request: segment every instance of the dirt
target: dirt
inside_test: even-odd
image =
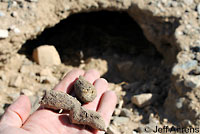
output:
[[[199,28],[200,24],[199,18],[200,14],[199,4],[199,0],[187,0],[181,1],[175,0],[156,0],[116,1],[99,0],[91,1],[70,1],[40,0],[36,1],[10,0],[2,0],[0,3],[0,17],[1,21],[0,29],[9,31],[7,36],[5,31],[0,40],[0,113],[2,114],[7,106],[13,102],[20,94],[25,94],[29,96],[33,105],[33,112],[37,107],[43,90],[52,89],[62,78],[67,72],[76,67],[86,70],[91,68],[95,68],[100,72],[102,77],[106,78],[109,82],[109,89],[116,92],[119,100],[108,129],[108,134],[117,133],[145,133],[147,128],[152,132],[157,126],[161,127],[165,126],[186,127],[190,126],[194,127],[200,125],[200,109],[199,84],[200,80],[199,76],[200,48]],[[54,45],[60,55],[62,64],[55,66],[40,66],[32,59],[32,53],[35,48],[42,45]],[[131,98],[135,95],[139,95],[149,93],[155,95],[155,100],[143,108],[139,108],[131,102]]]

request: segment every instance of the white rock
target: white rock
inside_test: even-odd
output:
[[[0,39],[7,38],[9,33],[8,34],[8,30],[6,30],[0,29]]]
[[[196,88],[200,87],[200,76],[189,76],[185,78],[184,85],[187,87],[192,88]]]
[[[40,76],[54,76],[52,74],[52,70],[51,72],[50,68],[45,68],[40,71]]]
[[[200,16],[200,2],[197,6],[197,11]]]
[[[33,96],[35,94],[33,92],[28,89],[22,89],[21,92],[21,94],[23,94],[27,96]]]
[[[14,87],[20,87],[22,83],[22,77],[19,75],[11,77],[9,84],[9,86]]]
[[[12,27],[11,25],[9,29],[16,33],[17,34],[19,34],[21,32],[19,28],[18,28],[14,25],[12,25]]]
[[[129,118],[127,117],[122,117],[114,116],[113,119],[113,124],[117,126],[121,125],[126,124],[129,122]]]
[[[5,15],[5,13],[1,11],[0,12],[0,17],[4,17]]]
[[[110,134],[121,134],[117,127],[113,125],[110,125],[108,128],[107,133]]]
[[[150,93],[145,93],[141,94],[132,96],[131,100],[133,104],[134,104],[141,108],[142,107],[143,107],[149,104],[151,99],[152,99],[152,96],[154,96]]]
[[[190,5],[194,3],[194,1],[192,0],[184,0],[184,3],[188,5]]]
[[[59,55],[55,47],[54,46],[46,45],[42,45],[44,46],[40,46],[35,49],[34,49],[33,53],[33,57],[34,61],[36,61],[39,65],[48,66],[57,65],[61,64],[60,56]]]

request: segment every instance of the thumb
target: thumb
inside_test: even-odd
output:
[[[30,101],[28,97],[24,95],[21,95],[15,102],[8,107],[6,111],[2,117],[0,121],[0,125],[7,125],[15,127],[21,127],[25,121],[26,121],[30,114],[31,109],[31,105]]]

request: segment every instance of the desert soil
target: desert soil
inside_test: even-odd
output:
[[[43,94],[43,90],[51,90],[71,69],[78,68],[86,70],[91,69],[95,69],[99,71],[102,77],[107,79],[109,83],[109,90],[115,91],[118,97],[118,103],[114,112],[108,129],[107,134],[118,134],[153,133],[154,128],[163,126],[184,128],[187,127],[199,127],[200,123],[200,69],[199,65],[200,59],[200,20],[200,1],[196,0],[154,0],[138,0],[134,1],[128,0],[122,1],[118,0],[114,1],[101,0],[89,1],[91,0],[75,1],[61,1],[51,0],[51,2],[44,0],[0,0],[0,115],[2,115],[7,107],[22,94],[29,96],[32,104],[32,113],[38,108],[40,99]],[[62,62],[57,65],[42,65],[37,63],[32,56],[33,50],[38,47],[45,45],[54,45]],[[48,52],[43,55],[49,55]]]

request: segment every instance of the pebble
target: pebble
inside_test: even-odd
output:
[[[52,73],[51,69],[49,68],[45,68],[41,70],[39,74],[41,75],[39,76],[53,76]]]
[[[184,0],[184,2],[186,5],[190,5],[194,3],[194,1],[192,0]]]
[[[132,96],[131,100],[133,104],[134,104],[141,108],[150,104],[150,100],[151,100],[153,95],[150,93],[145,93],[141,94]]]
[[[0,39],[2,39],[7,38],[9,34],[8,31],[9,30],[0,29]]]
[[[117,127],[113,125],[109,125],[108,130],[107,128],[107,133],[110,134],[121,134]]]
[[[38,63],[39,65],[46,66],[58,65],[61,64],[60,56],[59,55],[55,47],[51,45],[42,45],[44,46],[40,46],[34,49],[33,53],[33,57],[34,61]]]
[[[176,100],[176,107],[177,109],[181,109],[183,106],[183,102],[184,104],[185,99],[186,98],[182,97]]]
[[[127,117],[122,117],[114,116],[113,119],[113,124],[117,126],[121,125],[126,124],[129,122],[129,118]]]
[[[9,84],[9,86],[14,87],[20,87],[22,83],[22,77],[19,75],[11,77]]]
[[[16,13],[15,11],[11,13],[12,18],[13,17],[17,17],[18,13],[17,15],[17,11]]]
[[[47,76],[49,77],[45,76],[41,76],[39,80],[40,83],[47,84],[57,84],[58,83],[58,79],[56,77],[52,76]]]
[[[121,111],[120,116],[128,117],[129,118],[133,116],[133,112],[125,108],[124,107]]]
[[[5,15],[5,13],[1,11],[0,12],[0,17],[4,17]]]
[[[192,88],[196,88],[200,87],[200,76],[199,75],[197,76],[189,76],[185,78],[184,85],[187,87]]]
[[[35,94],[33,92],[28,89],[22,89],[20,93],[21,94],[23,94],[27,96],[33,96]]]
[[[175,65],[172,70],[172,73],[175,75],[180,73],[184,71],[182,70],[187,71],[189,71],[194,68],[198,65],[198,62],[195,60],[191,60],[189,61],[185,62],[187,63],[177,64]]]
[[[197,6],[197,11],[200,16],[200,2]]]
[[[12,30],[14,33],[19,34],[21,32],[19,28],[18,28],[14,25],[13,25],[9,27],[9,30]]]
[[[13,101],[15,101],[20,95],[20,93],[18,92],[16,93],[12,93],[7,96]]]
[[[122,109],[116,108],[115,108],[114,115],[118,116],[119,114],[120,116],[121,110]]]

